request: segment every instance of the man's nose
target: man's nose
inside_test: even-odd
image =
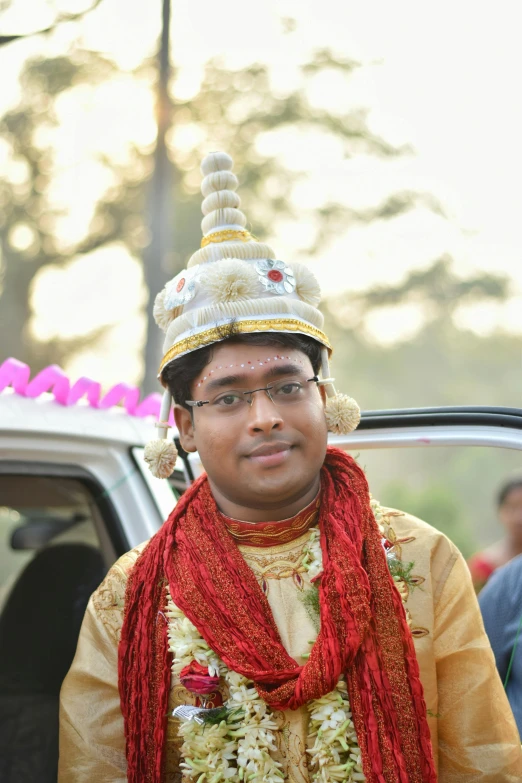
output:
[[[283,420],[278,409],[270,398],[265,390],[261,390],[252,394],[252,402],[249,412],[249,429],[254,432],[263,432],[268,435],[273,429],[280,429],[283,425]]]

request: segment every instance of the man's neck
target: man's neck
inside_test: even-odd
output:
[[[219,510],[225,515],[233,519],[251,523],[272,522],[285,520],[294,517],[314,500],[318,493],[320,486],[320,479],[319,474],[311,486],[294,497],[272,503],[267,503],[255,507],[248,506],[227,497],[209,480],[210,485]]]

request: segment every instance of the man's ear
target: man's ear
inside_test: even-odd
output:
[[[326,405],[327,397],[325,387],[322,385],[320,385],[319,388],[320,393],[323,403],[323,405]]]
[[[182,406],[175,403],[174,408],[174,416],[179,435],[181,445],[186,452],[194,452],[197,450],[195,442],[193,421],[192,419],[191,412]]]

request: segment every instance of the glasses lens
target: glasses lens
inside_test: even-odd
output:
[[[210,401],[209,409],[214,413],[228,415],[240,412],[248,407],[248,403],[247,398],[242,391],[235,390],[229,390],[225,392],[222,392]]]
[[[232,390],[223,391],[210,400],[209,405],[202,409],[213,415],[226,416],[235,415],[246,411],[252,403],[255,394],[266,393],[277,407],[281,407],[305,401],[310,398],[314,385],[306,379],[292,378],[282,380],[269,384],[266,388],[252,391]]]
[[[270,385],[269,392],[270,395],[276,405],[284,405],[296,403],[304,400],[310,390],[310,385],[297,380],[288,380],[286,379]]]

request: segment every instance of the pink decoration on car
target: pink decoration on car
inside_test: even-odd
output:
[[[14,358],[8,358],[0,366],[0,392],[11,386],[16,394],[31,398],[36,398],[47,392],[52,393],[57,403],[69,407],[75,405],[81,398],[86,397],[90,407],[106,410],[121,404],[129,415],[141,418],[149,416],[159,417],[162,397],[157,393],[150,394],[140,402],[140,388],[124,383],[119,383],[114,386],[102,397],[101,392],[101,384],[87,377],[82,377],[73,384],[58,365],[50,365],[41,371],[30,381],[31,372],[28,365]],[[169,424],[174,424],[172,411],[169,418]]]

